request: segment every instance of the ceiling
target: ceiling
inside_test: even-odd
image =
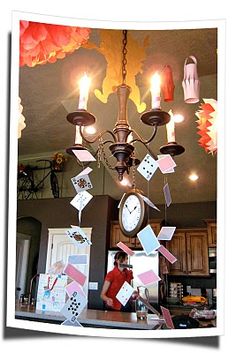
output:
[[[168,111],[172,109],[174,113],[182,113],[185,117],[185,121],[176,126],[176,141],[186,149],[184,154],[174,157],[177,166],[174,173],[163,176],[158,170],[149,183],[136,171],[136,186],[143,190],[151,196],[152,201],[158,204],[163,201],[162,189],[164,181],[168,180],[170,186],[173,203],[186,202],[211,201],[216,200],[216,157],[206,153],[198,142],[199,138],[195,113],[199,108],[202,98],[212,98],[217,99],[217,30],[213,28],[203,29],[140,31],[128,31],[128,41],[132,36],[142,47],[142,43],[148,43],[140,71],[136,76],[136,81],[140,89],[141,98],[150,109],[150,96],[148,88],[148,78],[153,68],[161,68],[167,64],[171,66],[175,85],[175,94],[173,102],[161,102],[162,110]],[[88,69],[93,78],[93,87],[101,89],[103,80],[106,74],[107,61],[99,50],[82,47],[73,53],[52,64],[37,65],[33,68],[27,67],[20,67],[19,91],[22,102],[26,125],[19,140],[19,156],[22,158],[29,155],[43,156],[50,152],[63,151],[74,143],[75,127],[66,120],[67,114],[77,108],[78,100],[78,94],[75,84],[75,78],[84,71]],[[184,60],[190,55],[194,55],[198,61],[198,72],[200,83],[200,102],[193,104],[188,104],[184,102],[182,85]],[[87,109],[96,116],[96,125],[99,129],[113,129],[117,115],[117,99],[116,94],[111,94],[106,105],[98,100],[91,91]],[[151,135],[152,128],[140,122],[140,115],[137,111],[135,104],[129,99],[128,108],[129,123],[141,135],[147,138]],[[166,130],[164,125],[158,129],[157,135],[150,145],[151,149],[158,155],[160,146],[166,143]],[[107,30],[98,30],[94,29],[91,33],[89,43],[91,47],[97,46],[102,35]],[[143,145],[136,143],[136,157],[142,160],[148,152]],[[119,198],[123,191],[117,188],[117,183],[114,183],[114,188],[110,188],[110,197]],[[189,181],[188,174],[192,171],[199,173],[199,180],[194,184]],[[117,180],[117,175],[112,170],[107,171]],[[131,55],[135,56],[135,46],[133,46]],[[112,158],[108,158],[112,165],[116,164]],[[121,60],[117,57],[117,66]]]

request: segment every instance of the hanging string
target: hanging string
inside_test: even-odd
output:
[[[164,215],[164,220],[166,226],[167,224],[167,209],[166,200],[165,202]],[[163,186],[165,186],[166,185],[168,181],[167,182],[167,177],[165,174],[164,177],[163,182],[164,180]]]

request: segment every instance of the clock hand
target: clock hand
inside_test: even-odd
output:
[[[131,210],[130,214],[137,208],[137,204],[132,211]]]
[[[128,210],[130,214],[132,213],[129,209],[127,204],[125,204],[125,206]]]

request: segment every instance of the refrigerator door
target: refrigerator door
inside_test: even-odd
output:
[[[143,284],[137,276],[137,275],[142,273],[146,271],[153,270],[158,276],[159,272],[159,263],[158,252],[151,254],[147,256],[144,251],[134,251],[135,254],[132,256],[128,256],[129,260],[128,263],[134,267],[132,269],[134,278],[132,282],[133,289],[137,289],[138,286],[143,286]],[[150,302],[154,303],[158,303],[158,282],[144,286],[147,288],[149,292]],[[114,257],[117,251],[109,250],[108,253],[107,272],[112,270],[114,266]]]

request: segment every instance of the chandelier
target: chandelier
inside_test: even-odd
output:
[[[77,110],[68,114],[66,119],[76,127],[76,136],[74,145],[66,149],[68,154],[75,155],[73,151],[86,150],[85,144],[91,144],[99,142],[96,154],[101,155],[101,150],[104,154],[104,146],[109,143],[109,149],[112,155],[116,159],[116,163],[113,168],[108,161],[108,158],[104,157],[106,165],[117,172],[119,181],[122,181],[125,172],[129,175],[130,168],[139,164],[139,160],[135,158],[135,143],[140,143],[145,146],[150,155],[156,160],[156,156],[150,148],[149,143],[155,138],[159,126],[168,124],[172,130],[171,118],[170,114],[162,110],[160,104],[161,97],[160,90],[160,77],[157,72],[152,78],[151,96],[152,100],[152,104],[151,109],[143,113],[140,118],[141,122],[153,128],[149,139],[144,139],[129,125],[127,110],[127,105],[131,89],[126,83],[127,67],[127,30],[123,30],[122,47],[122,83],[116,87],[116,92],[118,100],[118,116],[113,130],[105,130],[100,132],[96,137],[89,139],[84,133],[84,128],[95,123],[96,119],[94,115],[87,111],[87,105],[89,89],[89,82],[86,74],[81,80],[79,102]],[[168,143],[159,149],[162,154],[178,155],[184,152],[184,147],[176,143],[174,135],[170,131],[169,135],[173,137],[168,138]],[[109,139],[103,140],[104,135],[109,135]]]

